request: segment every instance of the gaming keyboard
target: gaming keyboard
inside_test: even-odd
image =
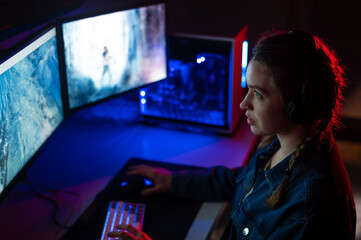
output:
[[[132,203],[120,201],[110,201],[106,218],[101,238],[101,240],[108,240],[107,233],[114,231],[116,226],[124,223],[125,224],[131,225],[137,229],[142,230],[145,208],[145,204],[137,203]]]

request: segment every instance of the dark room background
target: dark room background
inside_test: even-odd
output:
[[[361,86],[360,82],[361,76],[361,19],[361,0],[223,0],[163,0],[166,4],[167,30],[168,34],[175,34],[179,33],[225,37],[234,37],[246,24],[248,28],[248,38],[250,48],[254,45],[260,34],[266,31],[293,28],[305,29],[324,39],[337,53],[346,68],[346,75],[350,83],[345,96],[352,106],[346,105],[342,121],[345,126],[338,136],[338,144],[351,180],[359,216],[361,215]],[[0,0],[0,60],[6,57],[19,41],[48,23],[67,16],[131,8],[136,6],[147,5],[162,1],[146,0]],[[359,217],[358,233],[357,239],[361,239],[361,222]]]
[[[359,18],[361,2],[356,0],[346,0],[340,1],[332,0],[211,0],[166,0],[167,6],[167,27],[168,33],[187,33],[228,37],[233,36],[246,24],[249,28],[249,41],[251,47],[261,32],[273,29],[286,29],[291,27],[307,29],[329,41],[348,69],[348,77],[352,83],[357,83],[361,75],[361,70],[358,66],[361,59],[361,49],[359,45],[361,41],[361,22]],[[2,54],[6,54],[6,50],[35,27],[49,21],[66,16],[83,13],[102,11],[132,7],[136,5],[150,4],[155,1],[143,0],[56,0],[51,1],[45,0],[0,0],[0,49]]]

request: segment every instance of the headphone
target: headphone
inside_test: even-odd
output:
[[[309,33],[305,31],[292,31],[287,32],[287,35],[294,35],[296,47],[301,57],[301,62],[304,67],[303,72],[304,72],[301,91],[300,95],[290,97],[286,107],[286,114],[289,120],[294,123],[299,124],[307,124],[311,123],[315,120],[317,112],[313,97],[310,90],[309,81],[310,71],[315,67],[313,66],[316,52],[316,47],[315,42],[313,36]]]

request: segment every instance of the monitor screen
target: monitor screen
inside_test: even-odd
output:
[[[58,62],[58,57],[56,37],[56,30],[55,27],[42,32],[23,48],[0,65],[0,178],[0,194],[5,192],[8,186],[31,161],[40,148],[62,121],[63,119],[63,109]]]
[[[233,43],[232,39],[228,39],[224,40],[207,38],[193,37],[169,36],[168,41],[169,50],[168,53],[168,78],[158,84],[144,87],[140,93],[140,111],[143,117],[152,117],[198,124],[212,126],[216,128],[228,128],[228,116],[227,112],[228,106],[228,92],[230,80],[230,70],[232,63],[232,51]]]
[[[165,3],[142,7],[73,20],[65,20],[62,24],[65,70],[69,108],[74,109],[147,84],[166,78],[167,74],[166,57],[165,20]]]

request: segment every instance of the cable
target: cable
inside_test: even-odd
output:
[[[99,219],[99,214],[96,210],[95,220],[89,223],[84,226],[78,226],[76,227],[72,226],[68,226],[59,222],[56,218],[59,206],[58,201],[55,200],[51,197],[46,196],[38,191],[34,186],[39,186],[52,193],[56,195],[58,193],[64,193],[73,195],[77,197],[80,197],[80,195],[74,192],[54,189],[39,183],[33,182],[28,180],[27,176],[23,182],[29,184],[33,192],[40,198],[46,200],[50,202],[54,205],[54,210],[52,214],[52,220],[54,224],[62,228],[64,228],[68,230],[76,231],[80,231],[89,229],[93,227],[97,222],[98,217]],[[74,204],[72,204],[72,208],[70,216],[68,218],[65,222],[69,221],[71,217],[74,212]],[[54,234],[57,235],[61,229]]]
[[[58,226],[63,228],[70,229],[70,226],[68,226],[57,221],[56,217],[59,206],[57,201],[50,197],[46,196],[38,191],[34,186],[36,185],[42,187],[52,193],[62,192],[74,195],[78,197],[80,197],[80,195],[73,192],[68,191],[56,190],[43,185],[39,183],[32,182],[28,180],[24,181],[29,184],[32,190],[39,198],[44,199],[52,203],[53,204],[55,209],[54,210],[52,214],[52,221]]]

